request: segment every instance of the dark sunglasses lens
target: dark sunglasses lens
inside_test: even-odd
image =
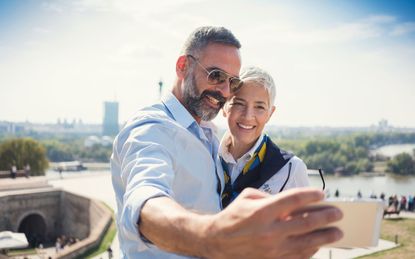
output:
[[[242,81],[238,78],[231,78],[230,81],[230,88],[232,92],[234,92],[238,90],[242,85]]]
[[[226,81],[227,77],[227,76],[223,71],[217,70],[213,70],[209,73],[208,78],[208,82],[212,84],[220,84]]]

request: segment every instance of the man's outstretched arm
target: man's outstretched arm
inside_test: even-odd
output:
[[[139,232],[161,249],[169,252],[206,258],[302,258],[309,257],[315,253],[320,246],[337,241],[343,236],[338,228],[328,228],[327,224],[339,220],[342,216],[341,211],[333,207],[328,207],[317,210],[307,210],[304,206],[320,201],[324,196],[322,192],[314,189],[306,188],[293,189],[280,194],[272,196],[257,190],[248,188],[243,191],[234,202],[221,212],[213,215],[202,215],[186,210],[174,201],[167,197],[159,197],[148,200],[142,208],[139,225]]]

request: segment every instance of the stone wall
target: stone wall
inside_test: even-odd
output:
[[[59,206],[61,198],[61,190],[49,188],[47,189],[35,190],[24,192],[14,192],[14,194],[6,195],[0,195],[0,213],[1,217],[0,224],[0,231],[9,230],[9,231],[18,232],[20,224],[27,216],[35,214],[41,216],[46,224],[46,236],[47,241],[53,241],[56,237],[56,232],[60,231],[58,222],[60,214],[60,210]]]
[[[95,200],[91,200],[89,209],[90,213],[90,233],[88,237],[65,249],[59,253],[58,258],[70,259],[71,258],[81,258],[82,255],[88,251],[95,248],[99,245],[107,230],[112,222],[112,212],[106,207],[102,203]]]
[[[112,221],[112,212],[100,202],[54,188],[40,188],[40,189],[0,192],[0,231],[7,230],[17,232],[23,220],[30,215],[40,215],[46,224],[46,237],[48,242],[55,242],[56,237],[63,235],[80,239],[80,241],[62,250],[58,255],[59,258],[76,258],[89,250],[98,246],[106,232]]]
[[[62,192],[61,200],[60,205],[60,215],[61,219],[60,224],[61,234],[70,237],[74,237],[79,239],[83,239],[89,236],[90,228],[90,208],[91,200],[84,197],[67,192]]]

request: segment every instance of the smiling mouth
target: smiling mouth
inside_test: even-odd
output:
[[[243,129],[250,130],[255,128],[257,126],[250,125],[246,125],[239,123],[237,123],[238,127],[242,128]]]

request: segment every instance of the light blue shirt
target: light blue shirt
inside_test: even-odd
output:
[[[128,121],[115,140],[111,160],[112,181],[117,203],[117,224],[122,258],[185,258],[178,255],[164,252],[148,242],[140,235],[137,224],[143,204],[149,199],[161,196],[167,196],[174,200],[187,209],[202,213],[215,213],[220,211],[220,197],[217,192],[218,180],[220,178],[222,190],[224,185],[223,172],[216,173],[216,169],[220,162],[216,157],[219,143],[210,127],[200,126],[172,93],[168,93],[160,103],[138,111],[134,117]]]

